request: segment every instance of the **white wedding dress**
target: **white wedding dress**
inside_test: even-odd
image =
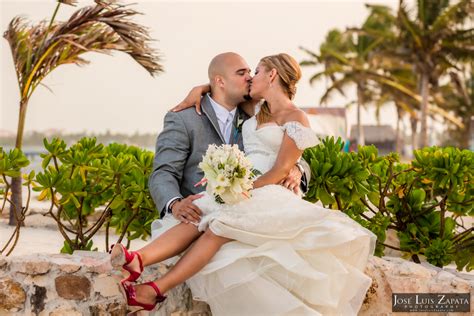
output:
[[[374,252],[376,236],[340,211],[326,209],[304,200],[280,185],[269,185],[251,191],[253,197],[233,205],[218,204],[207,194],[194,202],[205,213],[199,225],[200,230],[211,229],[215,234],[235,240],[224,245],[204,268],[187,282],[196,300],[203,300],[209,304],[213,315],[269,315],[357,315],[372,280],[363,273],[368,259]],[[292,138],[300,149],[316,145],[315,133],[295,121],[281,126],[275,124],[263,126],[257,130],[257,120],[253,116],[243,124],[243,138],[245,151],[255,168],[264,173],[273,167],[285,132]]]

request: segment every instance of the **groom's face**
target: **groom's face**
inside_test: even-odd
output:
[[[226,64],[226,69],[224,77],[225,83],[226,81],[225,88],[226,95],[234,100],[236,104],[243,101],[249,94],[250,82],[252,78],[250,74],[250,69],[244,59],[239,56],[234,56],[230,58]]]

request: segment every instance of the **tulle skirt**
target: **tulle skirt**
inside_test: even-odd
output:
[[[330,210],[305,201],[281,186],[270,185],[252,191],[252,198],[233,205],[220,205],[209,194],[194,202],[205,213],[198,227],[202,231],[208,228],[215,234],[235,240],[224,245],[206,266],[197,274],[187,281],[195,299],[205,301],[210,305],[213,315],[357,315],[372,280],[363,273],[369,257],[374,253],[376,236],[340,211]],[[176,224],[176,219],[164,217],[161,228],[153,228],[153,236],[158,235]]]

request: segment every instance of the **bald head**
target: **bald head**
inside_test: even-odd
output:
[[[224,77],[227,69],[228,70],[230,65],[234,64],[235,60],[244,60],[241,56],[235,53],[231,52],[227,52],[218,55],[213,58],[210,63],[208,69],[208,77],[212,86],[215,76],[219,75]]]
[[[249,67],[244,59],[238,54],[231,52],[227,52],[218,55],[213,58],[209,64],[208,73],[211,90],[211,96],[215,101],[229,109],[235,108],[249,94],[250,82],[251,79]]]

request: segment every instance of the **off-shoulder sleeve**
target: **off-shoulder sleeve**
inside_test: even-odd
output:
[[[303,150],[309,147],[313,147],[319,143],[319,140],[315,132],[310,128],[304,126],[300,123],[296,121],[292,121],[284,124],[284,128],[288,136],[295,141],[296,145],[298,149]]]

